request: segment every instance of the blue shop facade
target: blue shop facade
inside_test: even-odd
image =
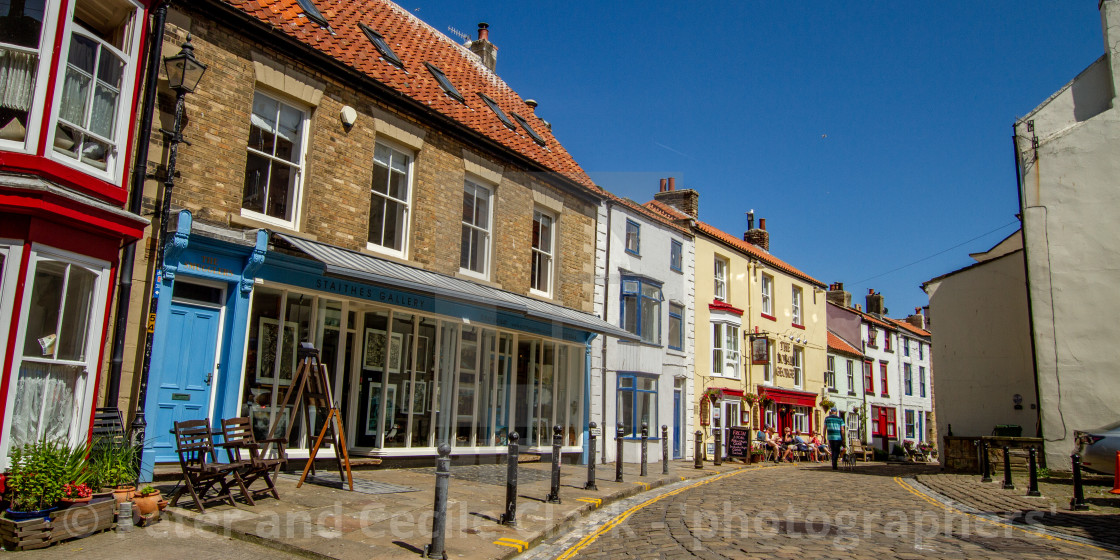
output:
[[[298,370],[297,349],[302,341],[315,345],[327,370],[334,401],[341,411],[350,454],[383,457],[435,456],[438,444],[448,442],[456,455],[505,453],[510,432],[518,432],[523,452],[551,449],[553,426],[561,426],[564,452],[582,453],[588,424],[590,341],[597,335],[632,336],[594,316],[524,296],[286,234],[229,230],[192,222],[189,212],[182,210],[166,255],[157,308],[150,375],[145,403],[148,426],[143,472],[149,474],[154,463],[178,462],[171,430],[175,421],[204,418],[218,428],[222,419],[247,415],[259,439],[273,427],[281,435],[292,422],[289,457],[305,457],[328,411],[312,409],[308,419],[280,405]]]

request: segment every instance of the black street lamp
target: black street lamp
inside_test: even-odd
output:
[[[195,58],[190,34],[178,54],[163,58],[170,88],[176,92],[176,99],[172,131],[160,129],[168,138],[168,158],[163,186],[162,203],[158,221],[159,227],[152,230],[156,251],[147,325],[145,337],[144,356],[137,399],[135,417],[131,425],[132,442],[139,447],[138,462],[142,453],[146,427],[144,406],[151,362],[151,356],[157,305],[159,297],[159,287],[162,282],[166,234],[165,230],[170,216],[170,206],[174,183],[178,144],[186,143],[181,133],[181,121],[183,116],[185,95],[194,91],[206,70],[207,66]]]

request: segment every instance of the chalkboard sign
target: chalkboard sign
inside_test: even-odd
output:
[[[751,430],[746,427],[731,427],[729,430],[727,449],[727,457],[740,457],[745,458],[750,454]]]

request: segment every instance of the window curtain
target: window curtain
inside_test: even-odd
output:
[[[79,386],[83,386],[83,366],[48,364],[25,361],[20,366],[10,435],[13,448],[45,439],[69,441],[70,432],[77,406],[81,401],[78,397]]]
[[[38,61],[37,55],[5,49],[0,49],[0,107],[22,111],[29,111],[33,97],[35,77]]]

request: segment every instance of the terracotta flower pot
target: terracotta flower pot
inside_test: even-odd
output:
[[[141,496],[137,493],[132,497],[132,501],[141,515],[146,515],[154,513],[160,509],[158,505],[161,500],[161,495],[158,490],[154,493],[146,496]]]
[[[161,511],[165,510],[168,507],[169,503],[167,500],[161,499],[157,502],[158,509]]]
[[[129,500],[133,497],[135,490],[135,486],[121,486],[113,489],[113,495],[118,504],[122,503]]]
[[[93,496],[92,495],[84,498],[63,498],[59,500],[60,508],[66,509],[75,505],[87,503],[92,500]]]

